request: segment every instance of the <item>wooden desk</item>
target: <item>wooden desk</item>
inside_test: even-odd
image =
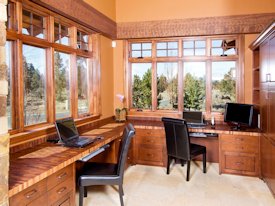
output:
[[[85,133],[85,135],[100,135],[105,138],[83,148],[69,148],[50,143],[44,143],[32,148],[24,150],[24,151],[11,154],[10,160],[9,183],[9,189],[10,205],[25,205],[30,203],[30,205],[74,205],[75,199],[74,197],[75,193],[75,162],[79,159],[94,151],[102,146],[111,142],[118,138],[120,138],[123,132],[124,124],[113,123],[105,125],[98,129],[95,129]],[[60,199],[59,195],[64,194]]]
[[[204,128],[190,128],[188,132],[196,132],[217,133],[219,138],[191,138],[191,142],[206,146],[207,150],[207,162],[215,162],[219,163],[219,172],[233,174],[255,176],[259,176],[259,165],[260,161],[259,156],[259,147],[260,131],[257,129],[250,129],[239,131],[234,131],[226,124],[217,124],[214,129],[209,125]],[[133,148],[134,153],[133,164],[140,164],[160,166],[166,167],[167,161],[165,133],[163,125],[160,119],[149,120],[135,119],[130,121],[134,124],[136,131],[136,135]]]

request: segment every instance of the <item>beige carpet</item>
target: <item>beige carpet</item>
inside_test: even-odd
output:
[[[186,172],[186,166],[182,167],[178,164],[171,167],[170,175],[166,175],[166,169],[161,167],[157,167],[138,165],[130,167],[126,172],[124,178],[124,200],[125,206],[212,206],[275,206],[275,200],[264,182],[258,178],[223,174],[219,176],[218,169],[218,164],[207,163],[207,174],[202,173],[202,167],[201,162],[196,162],[191,165],[190,182],[185,182]],[[88,197],[84,199],[84,206],[120,206],[118,191],[116,187],[108,186],[95,186],[88,189]],[[78,206],[78,194],[76,194],[76,201]]]

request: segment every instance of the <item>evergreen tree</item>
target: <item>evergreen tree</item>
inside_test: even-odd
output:
[[[63,63],[62,59],[59,53],[60,52],[55,52],[54,57],[54,63],[55,81],[55,93],[56,101],[63,102],[67,99],[67,95],[66,91],[67,89],[66,72],[66,68]]]

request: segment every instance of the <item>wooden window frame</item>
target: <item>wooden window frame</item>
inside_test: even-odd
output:
[[[161,116],[163,115],[180,116],[184,108],[182,95],[183,97],[183,71],[184,73],[183,64],[185,62],[192,62],[201,61],[206,62],[206,106],[204,114],[207,120],[214,114],[218,120],[223,118],[223,114],[219,112],[212,112],[211,109],[212,105],[211,94],[212,85],[211,76],[211,62],[216,61],[229,61],[231,60],[236,61],[236,101],[242,103],[244,100],[244,92],[243,94],[244,84],[243,77],[244,69],[243,60],[244,56],[243,51],[244,39],[243,35],[220,35],[218,36],[192,37],[159,38],[153,39],[133,39],[125,40],[124,46],[125,60],[126,78],[125,91],[127,91],[127,106],[129,109],[129,115],[134,115]],[[157,110],[157,104],[156,95],[157,91],[156,86],[156,64],[159,62],[178,62],[178,110],[176,111],[168,110],[170,111]],[[136,108],[132,108],[132,100],[131,65],[132,63],[152,63],[152,110],[137,111]],[[236,55],[224,56],[211,56],[211,41],[216,39],[236,39]],[[206,54],[202,56],[192,56],[183,56],[183,41],[189,41],[187,40],[197,41],[204,40],[206,44],[205,48]],[[161,42],[170,42],[172,41],[178,41],[178,57],[157,57],[156,52],[156,43]],[[140,58],[131,58],[131,43],[145,42],[152,43],[152,57]]]
[[[16,25],[16,28],[7,28],[7,40],[12,41],[12,74],[13,83],[11,86],[13,91],[12,96],[12,129],[8,131],[12,135],[17,137],[21,134],[25,136],[27,132],[34,133],[32,132],[41,131],[38,133],[43,133],[47,131],[49,127],[52,127],[55,120],[55,106],[54,73],[54,54],[55,50],[70,54],[71,64],[70,63],[71,81],[70,91],[71,93],[71,116],[78,122],[84,123],[100,117],[101,113],[101,104],[98,90],[100,83],[100,79],[94,80],[100,77],[100,64],[97,63],[100,61],[99,48],[99,34],[76,23],[75,22],[50,11],[36,4],[26,0],[8,0],[15,4],[15,17],[11,23],[12,25]],[[23,76],[22,57],[23,53],[22,48],[23,44],[43,48],[46,50],[46,73],[47,101],[46,105],[47,111],[46,123],[41,123],[24,127],[24,105]],[[78,115],[78,100],[76,57],[78,56],[86,58],[89,63],[89,82],[88,86],[89,96],[89,113]],[[22,34],[22,13],[23,9],[45,17],[45,37],[44,39]],[[63,45],[54,42],[54,25],[55,19],[62,24],[70,26],[69,30],[70,34],[70,45]],[[80,50],[76,48],[76,33],[78,29],[88,34],[88,45],[89,51]],[[32,138],[32,135],[26,135],[31,138]]]

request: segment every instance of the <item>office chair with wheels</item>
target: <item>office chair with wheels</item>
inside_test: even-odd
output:
[[[171,173],[170,172],[170,167],[171,159],[177,159],[181,160],[183,166],[183,161],[187,161],[187,172],[186,181],[189,181],[190,167],[190,163],[192,159],[198,155],[202,154],[203,156],[203,172],[206,173],[206,147],[204,146],[199,145],[190,143],[190,139],[188,129],[186,122],[182,119],[178,119],[162,117],[162,122],[164,123],[166,138],[166,143],[168,159],[167,164],[167,174]]]
[[[83,200],[84,196],[87,197],[87,187],[94,185],[119,185],[119,194],[121,206],[124,206],[123,199],[124,194],[123,189],[123,181],[124,169],[125,163],[127,159],[127,154],[130,146],[131,140],[135,134],[135,130],[132,124],[129,124],[125,126],[120,146],[120,149],[118,157],[118,164],[104,163],[98,163],[86,162],[80,173],[80,176],[78,180],[79,190],[79,206],[83,206]]]

